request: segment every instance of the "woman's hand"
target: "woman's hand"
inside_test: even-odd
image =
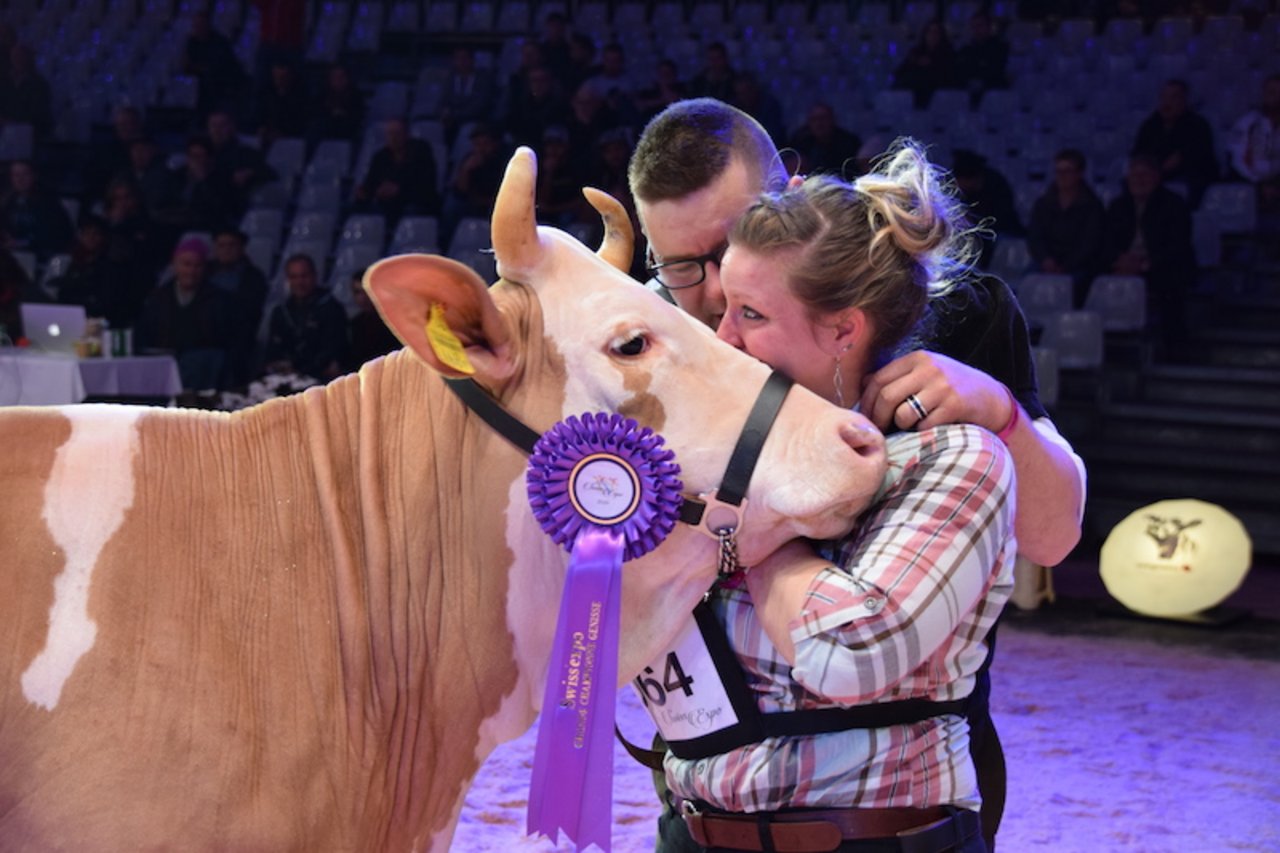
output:
[[[889,429],[891,424],[901,429],[924,429],[944,424],[971,423],[997,432],[1010,422],[1012,414],[1010,397],[1001,383],[981,371],[945,356],[927,351],[916,351],[894,360],[866,378],[861,401],[861,411],[883,430]],[[923,419],[907,399],[913,396],[926,413]]]

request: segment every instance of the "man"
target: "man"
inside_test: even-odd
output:
[[[837,120],[834,109],[828,102],[818,101],[810,107],[804,123],[793,134],[786,147],[795,151],[799,159],[797,174],[808,174],[824,172],[847,178],[853,177],[856,169],[856,155],[862,144],[860,137],[840,125]]]
[[[1263,81],[1261,105],[1240,118],[1234,125],[1229,153],[1232,169],[1243,179],[1258,186],[1259,206],[1261,212],[1273,212],[1280,208],[1280,74],[1272,74]]]
[[[1152,157],[1159,163],[1164,181],[1180,182],[1187,187],[1187,199],[1193,209],[1197,208],[1207,186],[1219,177],[1211,127],[1208,121],[1189,107],[1189,88],[1185,81],[1174,79],[1165,82],[1160,91],[1156,109],[1140,126],[1132,149]]]
[[[1155,309],[1167,360],[1185,360],[1188,352],[1186,301],[1196,275],[1196,263],[1192,243],[1192,218],[1188,203],[1177,193],[1162,185],[1161,163],[1151,156],[1138,152],[1130,157],[1126,174],[1125,191],[1109,204],[1106,215],[1106,263],[1113,274],[1142,276],[1146,282],[1150,301]]]
[[[347,319],[344,309],[328,292],[318,289],[316,267],[310,256],[296,253],[285,262],[285,275],[289,296],[272,310],[269,323],[265,360],[267,373],[297,373],[326,382],[342,374],[347,358]]]
[[[9,191],[0,201],[0,236],[10,251],[30,251],[42,262],[53,255],[68,251],[73,239],[73,225],[66,210],[57,197],[40,186],[35,166],[30,160],[13,160],[9,166]]]
[[[1104,209],[1101,201],[1085,180],[1086,159],[1078,149],[1065,149],[1058,152],[1053,161],[1053,180],[1048,189],[1034,204],[1028,234],[1028,247],[1037,269],[1042,272],[1072,275],[1074,287],[1074,300],[1076,307],[1083,307],[1089,284],[1100,268],[1103,240]]]
[[[488,69],[477,67],[475,53],[471,47],[461,45],[453,48],[450,72],[446,79],[440,105],[440,118],[444,129],[446,142],[451,145],[460,129],[470,122],[489,120],[497,107],[498,89],[492,72]]]
[[[227,196],[227,206],[231,218],[237,218],[246,210],[252,190],[277,176],[267,164],[261,152],[242,143],[239,138],[236,120],[230,111],[225,109],[216,109],[209,113],[206,123],[207,135],[213,160],[212,176],[215,182]]]
[[[228,365],[228,383],[234,387],[246,386],[254,378],[255,348],[268,288],[265,275],[250,261],[245,252],[247,235],[236,227],[224,226],[214,233],[214,249],[208,275],[211,284],[226,294],[233,307]]]
[[[207,244],[199,238],[187,238],[178,244],[172,257],[173,280],[158,287],[148,296],[134,330],[134,345],[138,352],[162,350],[173,353],[178,363],[183,389],[190,391],[222,389],[228,347],[231,306],[225,295],[207,282]]]
[[[1021,554],[1042,565],[1058,564],[1078,541],[1083,501],[1083,466],[1053,426],[1036,396],[1033,366],[1021,316],[1011,298],[1002,304],[1006,313],[993,318],[981,315],[982,299],[1008,293],[1001,284],[968,306],[942,299],[935,311],[948,319],[934,329],[951,333],[949,339],[930,341],[938,352],[915,352],[891,362],[873,375],[862,398],[862,411],[882,429],[931,426],[955,422],[975,423],[1003,435],[1016,464],[1019,497],[1016,529]],[[715,329],[727,311],[719,270],[730,228],[761,191],[782,189],[788,180],[773,142],[754,119],[727,104],[704,98],[676,103],[658,115],[643,131],[629,166],[629,181],[656,282],[651,282],[688,313]],[[1004,795],[1003,757],[986,709],[986,684],[979,683],[969,709],[975,758],[984,794],[984,832],[993,842]],[[960,361],[963,356],[1002,378],[1012,390]],[[911,414],[910,396],[925,409],[925,417]],[[1004,338],[993,348],[991,331]],[[1018,417],[1024,408],[1032,417]]]
[[[407,121],[397,117],[384,121],[384,146],[375,153],[363,181],[355,189],[355,199],[359,208],[382,214],[393,224],[406,214],[435,215],[440,214],[440,197],[437,182],[438,171],[434,152],[430,143],[410,136]]]

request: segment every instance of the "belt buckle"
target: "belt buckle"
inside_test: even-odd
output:
[[[682,816],[691,817],[695,817],[701,815],[701,811],[695,802],[681,797],[679,806]]]

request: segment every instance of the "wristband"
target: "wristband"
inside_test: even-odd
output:
[[[999,430],[995,433],[997,438],[1007,445],[1008,439],[1020,421],[1020,405],[1010,389],[1006,386],[1002,386],[1006,392],[1010,402],[1011,408],[1011,414],[1006,424]]]

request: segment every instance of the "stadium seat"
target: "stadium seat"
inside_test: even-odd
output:
[[[1046,315],[1044,333],[1039,345],[1055,350],[1059,368],[1075,370],[1096,370],[1103,365],[1104,345],[1102,319],[1096,312],[1085,310],[1067,310]]]
[[[393,234],[391,244],[388,250],[390,254],[399,254],[411,252],[420,253],[440,253],[438,219],[433,216],[405,216],[398,223]]]
[[[1030,325],[1034,327],[1045,327],[1049,317],[1058,313],[1071,310],[1073,305],[1073,280],[1068,274],[1032,273],[1024,276],[1018,284],[1016,290],[1019,303]]]
[[[1207,188],[1203,197],[1200,209],[1212,215],[1221,234],[1250,233],[1257,228],[1257,191],[1252,185],[1244,183],[1215,183]]]
[[[384,218],[378,214],[353,214],[346,219],[339,238],[338,247],[339,251],[344,247],[357,245],[374,247],[380,251],[385,242],[386,232],[386,226]]]
[[[489,250],[492,245],[490,223],[488,219],[477,217],[468,217],[461,220],[455,230],[449,245],[448,257],[470,266],[487,282],[493,282],[496,278],[496,263],[493,253]]]
[[[1103,329],[1108,332],[1139,332],[1146,328],[1146,283],[1140,276],[1102,275],[1094,279],[1089,288],[1085,304],[1086,309],[1098,313],[1102,319]]]
[[[1031,348],[1036,369],[1039,401],[1047,408],[1051,409],[1056,406],[1059,398],[1059,368],[1056,350],[1046,347],[1039,346]]]

